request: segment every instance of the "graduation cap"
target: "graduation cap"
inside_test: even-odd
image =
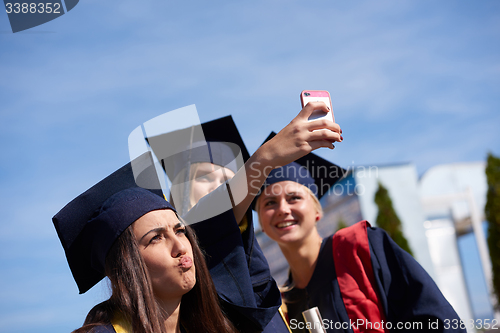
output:
[[[330,190],[335,183],[345,175],[346,170],[312,153],[310,153],[293,162],[281,167],[275,169],[271,171],[262,188],[260,194],[269,185],[283,181],[293,181],[298,183],[307,187],[320,199]],[[273,132],[266,138],[263,144],[273,138],[277,133]],[[253,205],[255,209],[255,199]]]
[[[110,175],[74,199],[56,214],[52,219],[58,235],[64,249],[69,266],[81,294],[86,292],[101,280],[105,276],[104,267],[106,257],[113,244],[123,231],[136,220],[150,211],[160,209],[174,209],[164,198],[161,190],[147,190],[137,185],[141,184],[148,188],[159,188],[158,180],[151,153],[147,152]]]
[[[235,173],[239,170],[250,156],[235,124],[231,115],[197,125],[174,131],[150,136],[146,138],[152,150],[161,164],[172,184],[171,193],[173,202],[182,214],[186,213],[190,206],[189,194],[191,186],[190,172],[181,173],[182,170],[190,170],[190,166],[194,163],[207,162],[227,168]],[[228,196],[224,196],[225,199],[214,207],[214,212],[220,209],[225,209],[232,206],[231,200]],[[247,194],[245,190],[243,194],[232,193],[234,202],[234,196],[243,197]],[[182,202],[182,207],[178,206],[177,202]]]
[[[250,156],[245,146],[237,128],[231,116],[224,117],[176,131],[148,137],[147,140],[151,148],[159,160],[161,160],[162,166],[170,180],[174,180],[178,173],[192,163],[203,162],[207,162],[229,168],[235,173]],[[241,159],[237,159],[241,154]]]

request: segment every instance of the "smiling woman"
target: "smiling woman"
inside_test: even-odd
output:
[[[303,312],[316,307],[321,315],[323,327],[327,332],[387,332],[393,328],[412,327],[413,331],[464,332],[462,328],[446,325],[450,321],[461,322],[456,313],[427,273],[410,255],[396,245],[381,228],[372,228],[367,221],[359,222],[323,239],[319,234],[317,226],[323,215],[319,199],[329,191],[338,179],[332,176],[343,174],[335,165],[311,153],[294,162],[273,170],[268,177],[255,205],[263,232],[278,244],[289,265],[289,278],[282,290],[291,329],[295,333],[307,333],[307,327],[315,323],[304,322]]]
[[[320,220],[322,216],[322,210],[318,200],[310,189],[298,183],[291,181],[284,181],[267,186],[262,195],[262,199],[257,202],[256,209],[259,213],[262,229],[268,236],[279,244],[303,243],[309,237],[314,237],[314,230],[316,226],[316,222]],[[305,221],[300,224],[299,221]]]

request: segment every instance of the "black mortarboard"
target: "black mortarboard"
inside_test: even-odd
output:
[[[275,169],[271,171],[262,188],[262,191],[266,186],[283,181],[293,181],[308,187],[319,199],[329,191],[337,181],[345,175],[346,170],[312,153],[310,153],[293,162],[284,166]],[[263,144],[273,138],[277,134],[273,131],[266,139]]]
[[[245,146],[237,128],[231,116],[221,118],[183,129],[171,132],[153,136],[147,138],[149,145],[161,163],[168,177],[172,181],[178,173],[192,163],[201,162],[208,162],[229,168],[235,173],[242,166],[242,162],[248,160],[249,154]],[[237,159],[241,152],[242,159]]]
[[[242,167],[245,161],[250,157],[231,115],[218,119],[173,131],[158,134],[158,129],[153,133],[146,132],[147,140],[151,149],[161,164],[172,184],[170,193],[172,202],[178,209],[181,214],[185,214],[190,208],[192,204],[190,197],[190,192],[192,188],[192,181],[190,172],[181,173],[182,170],[191,170],[190,166],[194,163],[206,162],[222,166],[231,170],[235,173]],[[231,193],[232,199],[228,193],[223,194],[218,201],[212,208],[214,215],[222,210],[226,210],[242,198],[246,196],[247,189],[240,189]],[[161,126],[155,127],[161,130]]]
[[[53,217],[53,222],[65,252],[71,271],[81,293],[84,293],[100,281],[104,276],[104,265],[107,254],[115,241],[127,227],[140,217],[155,209],[174,209],[164,198],[161,190],[147,190],[138,186],[138,184],[148,188],[160,188],[151,155],[149,152],[142,155],[113,173],[80,195],[69,203]]]

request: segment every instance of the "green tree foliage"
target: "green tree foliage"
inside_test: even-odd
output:
[[[343,218],[340,218],[337,225],[337,231],[344,228],[348,227],[348,224],[345,222]]]
[[[486,175],[488,187],[487,196],[487,201],[485,207],[485,215],[488,222],[488,246],[492,264],[493,286],[494,292],[497,299],[497,303],[496,307],[500,308],[499,302],[500,300],[500,158],[496,157],[491,154],[488,154],[486,170]]]
[[[378,207],[378,215],[376,219],[376,225],[381,228],[385,230],[394,241],[403,249],[412,255],[413,254],[409,246],[408,242],[403,233],[401,227],[401,222],[395,211],[393,207],[392,201],[386,188],[379,182],[379,187],[375,195],[375,202]]]

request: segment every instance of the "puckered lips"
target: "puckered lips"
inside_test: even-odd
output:
[[[179,267],[180,267],[185,271],[189,270],[193,265],[193,260],[188,256],[184,256],[180,259],[179,263]]]

